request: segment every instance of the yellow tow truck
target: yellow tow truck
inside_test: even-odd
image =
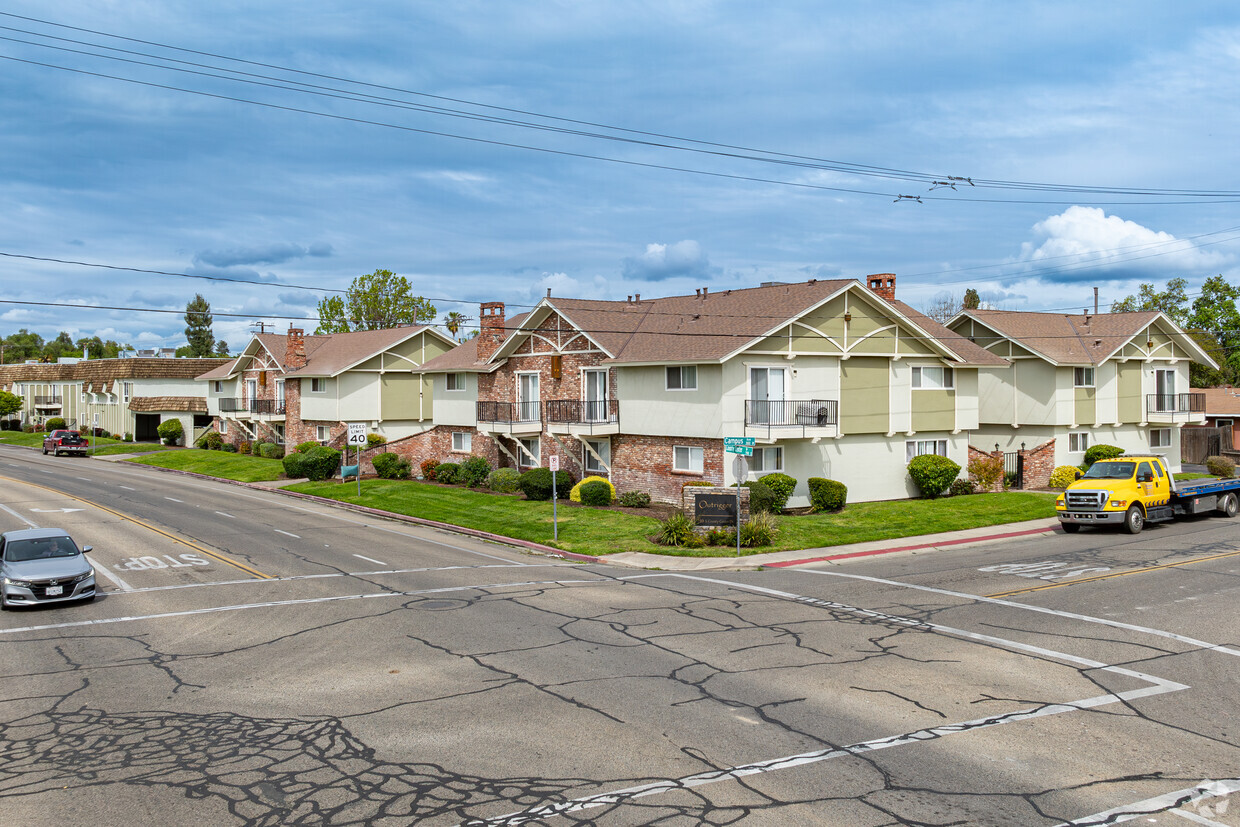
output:
[[[1125,455],[1095,462],[1083,476],[1069,486],[1056,500],[1057,515],[1065,532],[1076,532],[1083,525],[1120,527],[1129,534],[1138,534],[1147,522],[1158,522],[1215,511],[1226,517],[1234,517],[1240,509],[1240,479],[1205,479],[1177,483],[1169,472],[1163,457],[1156,455]]]

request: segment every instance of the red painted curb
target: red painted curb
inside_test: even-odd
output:
[[[1035,529],[969,538],[964,538],[933,543],[929,543],[818,557],[799,560],[763,564],[763,568],[776,568],[797,566],[817,562],[822,562],[888,554],[897,552],[954,545],[1047,533],[1055,530],[1052,526],[1044,529]]]

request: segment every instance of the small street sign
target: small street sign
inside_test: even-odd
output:
[[[365,446],[367,443],[367,435],[364,423],[347,423],[348,433],[347,444],[351,446]]]
[[[737,446],[744,447],[753,447],[756,442],[756,438],[742,437],[725,437],[724,440],[725,447],[733,447]]]
[[[560,457],[554,454],[549,456],[549,469],[554,472],[558,472],[560,465]]]
[[[725,446],[725,452],[745,457],[752,456],[753,452],[753,447],[749,446]]]

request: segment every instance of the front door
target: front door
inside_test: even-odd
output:
[[[1177,409],[1175,370],[1155,370],[1156,389],[1157,411],[1162,412],[1173,412]]]
[[[607,401],[607,372],[603,370],[586,370],[583,377],[584,411],[584,422],[603,422],[608,420]]]
[[[525,422],[536,421],[540,419],[539,412],[539,375],[535,373],[523,373],[518,375],[518,421]]]
[[[750,368],[752,411],[752,420],[754,424],[767,425],[786,424],[785,402],[786,388],[786,368]]]
[[[255,401],[257,398],[257,379],[245,379],[247,409],[252,412],[256,409]]]

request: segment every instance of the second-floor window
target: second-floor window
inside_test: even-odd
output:
[[[124,382],[122,385],[123,402],[128,403],[131,398],[133,386],[131,382]]]
[[[518,373],[517,377],[518,387],[518,421],[529,422],[538,420],[540,403],[539,388],[539,373]]]
[[[310,389],[312,393],[326,393],[326,378],[311,378],[311,387]]]
[[[697,379],[696,366],[692,365],[681,365],[666,367],[666,390],[695,390],[697,386]]]
[[[951,389],[953,385],[953,369],[939,366],[913,366],[912,371],[912,388],[917,389]]]
[[[277,380],[275,384],[276,400],[277,409],[283,409],[285,405],[285,387],[284,380]]]
[[[1090,388],[1095,386],[1095,370],[1091,367],[1078,367],[1074,369],[1074,387],[1081,388]]]
[[[446,376],[446,390],[454,392],[459,391],[465,391],[467,388],[466,377],[466,373],[448,373]]]
[[[213,392],[218,394],[223,392],[223,382],[220,380],[214,380],[212,383],[212,388]]]

